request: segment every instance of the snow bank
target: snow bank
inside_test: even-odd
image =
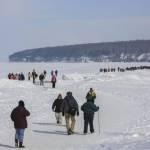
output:
[[[76,73],[72,74],[63,74],[62,76],[62,80],[68,80],[79,81],[84,80],[84,76],[80,74]]]
[[[5,87],[10,88],[19,88],[17,87],[24,88],[33,88],[33,84],[30,83],[25,81],[12,80],[6,79],[0,79],[0,88],[7,88]]]

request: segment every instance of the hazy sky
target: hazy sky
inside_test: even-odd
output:
[[[95,42],[112,41],[130,40],[139,39],[150,39],[150,0],[0,0],[0,50],[1,54],[0,57],[0,61],[6,61],[8,56],[9,55],[14,52],[19,51],[26,49],[50,46],[63,45],[85,43]]]

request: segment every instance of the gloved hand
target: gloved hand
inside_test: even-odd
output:
[[[77,112],[77,116],[79,116],[79,112]]]
[[[64,116],[64,112],[62,112],[62,116]]]
[[[97,106],[97,110],[99,110],[99,106]]]

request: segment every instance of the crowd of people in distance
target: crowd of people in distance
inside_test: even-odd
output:
[[[58,95],[58,96],[54,101],[52,105],[52,109],[54,113],[55,111],[56,123],[58,124],[62,124],[62,118],[64,115],[65,119],[65,122],[66,126],[67,134],[70,135],[75,133],[75,127],[76,121],[75,116],[79,116],[79,106],[77,101],[74,97],[72,93],[73,92],[68,91],[66,94],[66,95],[63,99],[61,94]],[[30,112],[25,108],[25,105],[23,100],[20,100],[17,107],[13,109],[10,116],[12,121],[13,121],[15,130],[15,137],[14,141],[15,143],[15,147],[23,148],[25,147],[23,144],[24,136],[24,132],[27,127],[27,117],[30,116]],[[96,94],[92,87],[90,89],[86,95],[86,102],[82,105],[81,106],[81,111],[83,111],[83,119],[84,121],[83,134],[87,134],[88,132],[88,125],[90,128],[90,133],[94,133],[94,123],[93,125],[94,117],[94,113],[98,111],[99,109],[99,107],[95,105]]]
[[[150,66],[140,66],[136,67],[138,66],[134,66],[132,67],[128,67],[124,68],[120,67],[116,68],[101,68],[100,67],[99,72],[107,73],[105,72],[121,72],[130,71],[141,70],[146,69],[150,69]]]
[[[57,79],[58,73],[58,71],[57,70],[53,71],[53,69],[50,73],[50,75],[49,79],[47,78],[49,80],[46,80],[47,73],[45,69],[41,74],[38,75],[36,71],[35,70],[34,68],[32,72],[28,72],[28,78],[27,76],[28,81],[32,80],[34,85],[35,83],[36,85],[36,80],[40,81],[39,82],[39,85],[42,86],[44,85],[44,83],[48,82],[52,83],[52,88],[55,88],[56,86]],[[13,80],[25,80],[25,75],[22,73],[14,73],[16,74],[12,73],[9,73],[8,75],[8,79]]]
[[[44,84],[44,80],[46,79],[47,73],[45,69],[39,76],[35,70],[34,68],[32,72],[28,72],[28,80],[31,80],[32,77],[33,83],[34,85],[36,83],[36,79],[39,78],[40,84],[42,87]],[[52,69],[51,74],[51,78],[50,82],[52,83],[52,88],[55,88],[57,80],[58,71],[57,70],[53,71]]]
[[[8,75],[8,79],[13,80],[21,80],[21,81],[25,80],[25,77],[23,73],[14,73],[16,74],[12,73],[9,73]]]

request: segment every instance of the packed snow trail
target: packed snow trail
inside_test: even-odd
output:
[[[0,79],[0,105],[1,107],[0,111],[1,115],[0,120],[1,136],[0,141],[0,150],[10,149],[14,148],[14,130],[12,121],[10,119],[10,114],[13,108],[17,106],[20,99],[24,100],[26,108],[31,111],[31,115],[28,119],[28,127],[25,132],[25,136],[24,143],[27,150],[47,150],[51,149],[55,150],[59,150],[63,149],[68,150],[141,150],[150,150],[150,103],[149,99],[150,95],[149,91],[150,83],[150,71],[140,71],[120,73],[114,73],[100,74],[93,70],[99,65],[94,63],[95,64],[91,64],[93,73],[90,72],[87,64],[81,65],[81,69],[77,64],[71,64],[71,68],[68,69],[68,64],[60,71],[62,72],[59,76],[58,84],[56,85],[56,89],[51,89],[51,84],[47,83],[42,87],[37,85],[33,85],[32,82],[26,81],[15,81],[4,79]],[[52,103],[59,93],[62,93],[63,97],[65,96],[67,91],[72,91],[74,96],[78,102],[80,107],[84,103],[86,94],[91,86],[96,91],[97,97],[95,103],[100,106],[100,134],[99,136],[98,113],[95,113],[94,124],[96,133],[92,134],[83,135],[83,114],[80,110],[80,116],[76,118],[75,134],[70,136],[67,135],[65,125],[65,121],[63,117],[63,123],[61,126],[56,124],[55,116],[51,109]],[[26,69],[34,68],[34,63],[32,67],[29,63],[25,68]],[[21,66],[20,64],[13,69],[16,70]],[[42,66],[48,66],[46,63]]]

